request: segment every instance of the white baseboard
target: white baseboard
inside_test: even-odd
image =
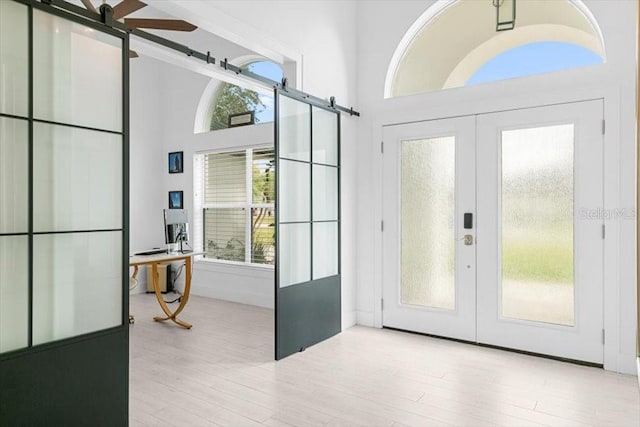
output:
[[[257,306],[272,309],[274,309],[273,296],[260,294],[244,290],[229,288],[227,289],[218,287],[214,288],[206,285],[192,285],[191,294],[194,295],[244,304]]]
[[[357,312],[357,324],[360,325],[365,326],[374,327],[374,315],[372,312],[358,311]]]

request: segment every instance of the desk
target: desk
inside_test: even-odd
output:
[[[138,268],[142,265],[152,265],[153,284],[156,297],[166,317],[157,316],[153,318],[156,321],[163,321],[170,320],[187,329],[193,326],[189,323],[176,318],[187,304],[189,298],[191,282],[192,262],[193,256],[202,255],[202,252],[178,253],[170,254],[165,253],[152,255],[131,255],[129,261],[129,266],[134,268],[133,278],[137,278]],[[177,309],[173,313],[169,308],[165,302],[158,283],[158,263],[179,262],[184,260],[186,273],[185,280],[185,288],[181,297],[181,301]]]

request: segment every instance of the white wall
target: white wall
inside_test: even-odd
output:
[[[164,65],[157,61],[142,56],[130,62],[130,250],[135,251],[164,246],[163,223],[162,209],[167,205],[164,180],[166,172],[167,163],[162,135],[163,131],[164,112],[161,107],[167,98],[162,90],[161,74],[157,70]],[[146,275],[144,267],[138,274],[139,285],[133,293],[142,293],[146,291]]]
[[[396,45],[417,17],[432,4],[432,0],[417,1],[363,1],[358,3],[358,67],[362,72],[358,81],[358,104],[364,114],[359,123],[358,152],[359,156],[358,183],[358,276],[357,296],[358,324],[381,326],[381,235],[380,228],[382,196],[379,146],[384,124],[439,118],[594,98],[604,98],[607,127],[605,138],[605,208],[635,208],[635,38],[636,2],[629,0],[585,1],[597,19],[604,35],[607,60],[605,64],[581,69],[400,98],[383,100],[385,74]],[[635,373],[635,252],[635,220],[615,219],[607,222],[607,238],[605,242],[605,325],[607,341],[605,345],[605,368],[613,370]]]
[[[322,98],[336,97],[338,104],[356,107],[356,9],[354,1],[318,1],[299,2],[275,1],[266,2],[244,1],[221,1],[202,3],[193,6],[204,7],[213,17],[218,10],[246,25],[233,27],[229,25],[228,32],[245,31],[261,35],[261,39],[274,40],[274,45],[286,45],[288,51],[298,52],[302,63],[299,88]],[[165,198],[168,190],[184,190],[186,209],[192,208],[192,182],[189,158],[195,147],[207,147],[211,149],[235,142],[229,130],[193,135],[195,113],[200,97],[208,82],[208,78],[169,66],[164,66],[152,72],[161,74],[161,85],[156,89],[162,92],[162,105],[159,117],[163,150],[159,163],[164,168],[168,151],[185,151],[185,174],[171,174],[164,173],[165,186],[157,197]],[[357,167],[356,136],[357,119],[343,116],[342,127],[342,231],[342,283],[343,329],[355,324],[356,260],[356,171]],[[224,267],[214,268],[209,265],[205,267],[196,266],[193,279],[193,292],[230,299],[241,294],[243,302],[271,306],[273,297],[272,279],[269,277],[268,295],[257,291],[258,282],[267,280],[263,270],[253,282],[255,287],[249,285],[242,291],[235,284],[236,294],[230,294],[227,288],[218,288],[230,277]],[[147,224],[141,219],[130,227],[146,228]],[[189,2],[174,1],[176,5],[186,9],[190,7]],[[226,52],[216,52],[212,46],[211,51],[218,57],[226,57]],[[249,283],[249,279],[238,276],[238,282]],[[253,126],[257,132],[262,126]],[[132,104],[138,101],[132,97]],[[265,130],[272,137],[273,133]]]

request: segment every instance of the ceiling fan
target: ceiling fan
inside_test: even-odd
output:
[[[198,27],[184,20],[168,19],[125,18],[126,16],[147,6],[147,4],[139,0],[123,0],[113,7],[113,19],[116,20],[124,19],[124,24],[129,27],[134,28],[156,29],[165,30],[192,32]],[[81,0],[82,4],[90,11],[99,15],[100,13],[93,4],[91,0]],[[130,58],[135,58],[139,55],[134,51],[130,50],[129,54]]]

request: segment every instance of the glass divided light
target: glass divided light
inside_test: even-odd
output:
[[[502,278],[501,297],[503,317],[570,326],[574,325],[574,205],[574,128],[572,124],[502,131],[502,170],[501,209],[502,221],[501,254]]]
[[[28,151],[29,147],[28,120],[0,117],[0,233],[28,233],[28,212],[29,178]]]
[[[123,119],[123,42],[120,38],[16,2],[0,0],[0,115],[0,200],[0,352],[10,351],[123,325],[124,315],[123,300],[126,290],[123,261],[123,192],[125,171],[123,167],[124,138]],[[31,70],[33,89],[29,88]],[[30,282],[34,290],[30,299]],[[34,25],[29,25],[30,13]]]
[[[8,351],[26,347],[28,343],[29,327],[29,316],[28,257],[28,235],[18,236],[0,236],[0,352]]]
[[[120,325],[122,320],[122,232],[111,232],[75,233],[38,235],[34,236],[33,303],[33,344],[39,344],[92,332]]]
[[[122,132],[122,43],[121,39],[47,13],[35,10],[33,17],[33,50],[34,54],[33,95],[34,118],[118,132]]]
[[[28,115],[29,97],[28,83],[29,73],[28,69],[29,59],[28,39],[29,35],[28,14],[28,6],[12,1],[0,1],[0,113],[8,114],[25,117]]]
[[[34,151],[33,155],[34,173],[34,231],[39,232],[106,229],[117,229],[122,227],[122,135],[41,123],[34,123]]]
[[[401,141],[401,303],[441,309],[454,310],[455,304],[455,136],[446,136],[437,138]]]
[[[278,99],[278,112],[279,192],[278,209],[279,287],[289,286],[338,275],[340,254],[339,225],[340,214],[339,197],[339,114],[279,94]]]

